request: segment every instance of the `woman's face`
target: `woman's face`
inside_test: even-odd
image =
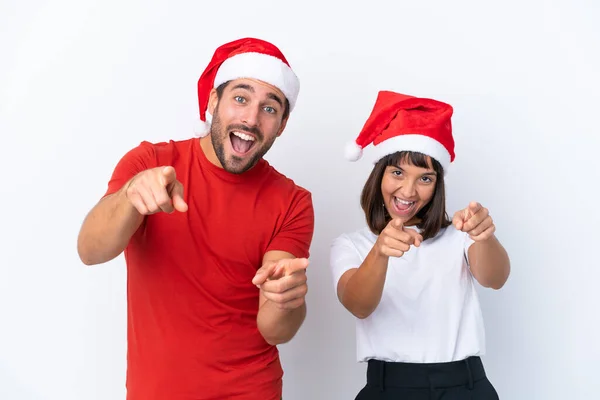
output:
[[[387,166],[384,172],[381,184],[381,189],[385,206],[389,215],[393,218],[400,218],[404,225],[413,225],[418,222],[415,217],[419,211],[429,203],[433,197],[435,190],[437,176],[432,166],[429,156],[427,159],[428,168],[417,167],[403,160],[399,161],[399,165],[391,166]]]

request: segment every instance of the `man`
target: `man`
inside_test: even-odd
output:
[[[215,399],[268,400],[281,399],[283,374],[276,345],[292,340],[305,318],[306,270],[314,225],[314,217],[311,194],[275,170],[263,157],[284,129],[298,97],[299,82],[282,53],[272,43],[246,37],[219,47],[198,82],[200,117],[205,126],[200,138],[156,144],[144,142],[127,153],[116,166],[105,195],[86,217],[78,239],[78,251],[82,261],[89,265],[107,262],[124,251],[127,264],[128,332],[127,400],[186,400]]]

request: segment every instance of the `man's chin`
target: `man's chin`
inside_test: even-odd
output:
[[[241,174],[247,171],[253,167],[257,163],[252,158],[248,157],[249,158],[243,157],[243,158],[235,156],[237,157],[229,157],[223,165],[224,169],[228,172],[235,174]]]
[[[268,149],[264,147],[260,148],[258,147],[250,149],[246,154],[240,154],[230,149],[225,149],[225,160],[220,160],[221,164],[226,171],[235,174],[241,174],[249,170],[255,166],[264,155]]]

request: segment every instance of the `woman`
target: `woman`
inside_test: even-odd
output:
[[[362,155],[362,149],[372,143],[375,165],[362,191],[361,202],[368,226],[360,230],[342,235],[334,241],[331,251],[331,267],[339,300],[357,319],[357,342],[358,362],[368,362],[366,386],[359,393],[355,400],[467,399],[478,400],[499,399],[495,389],[487,378],[480,357],[485,351],[484,325],[473,280],[485,287],[500,289],[508,279],[510,264],[506,251],[494,235],[495,227],[487,209],[474,202],[455,214],[451,222],[446,214],[444,176],[454,158],[454,143],[451,126],[452,106],[441,102],[385,91],[379,93],[374,109],[347,156],[354,161]]]

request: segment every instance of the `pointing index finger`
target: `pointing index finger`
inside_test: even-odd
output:
[[[277,266],[277,263],[275,263],[271,262],[271,263],[264,265],[259,269],[257,271],[252,281],[253,284],[258,286],[263,284],[272,275],[274,271]]]
[[[468,207],[473,214],[477,213],[482,207],[480,203],[476,202],[471,202]]]
[[[307,268],[309,263],[306,258],[295,258],[293,259],[286,259],[280,261],[280,265],[282,265],[284,269],[284,275],[290,275],[299,271],[303,270]]]
[[[395,228],[399,230],[402,230],[403,228],[403,223],[401,219],[399,218],[395,218],[392,222],[392,226]]]
[[[175,181],[176,177],[176,173],[174,168],[171,166],[167,166],[162,169],[161,174],[161,180],[164,186],[166,186]]]

